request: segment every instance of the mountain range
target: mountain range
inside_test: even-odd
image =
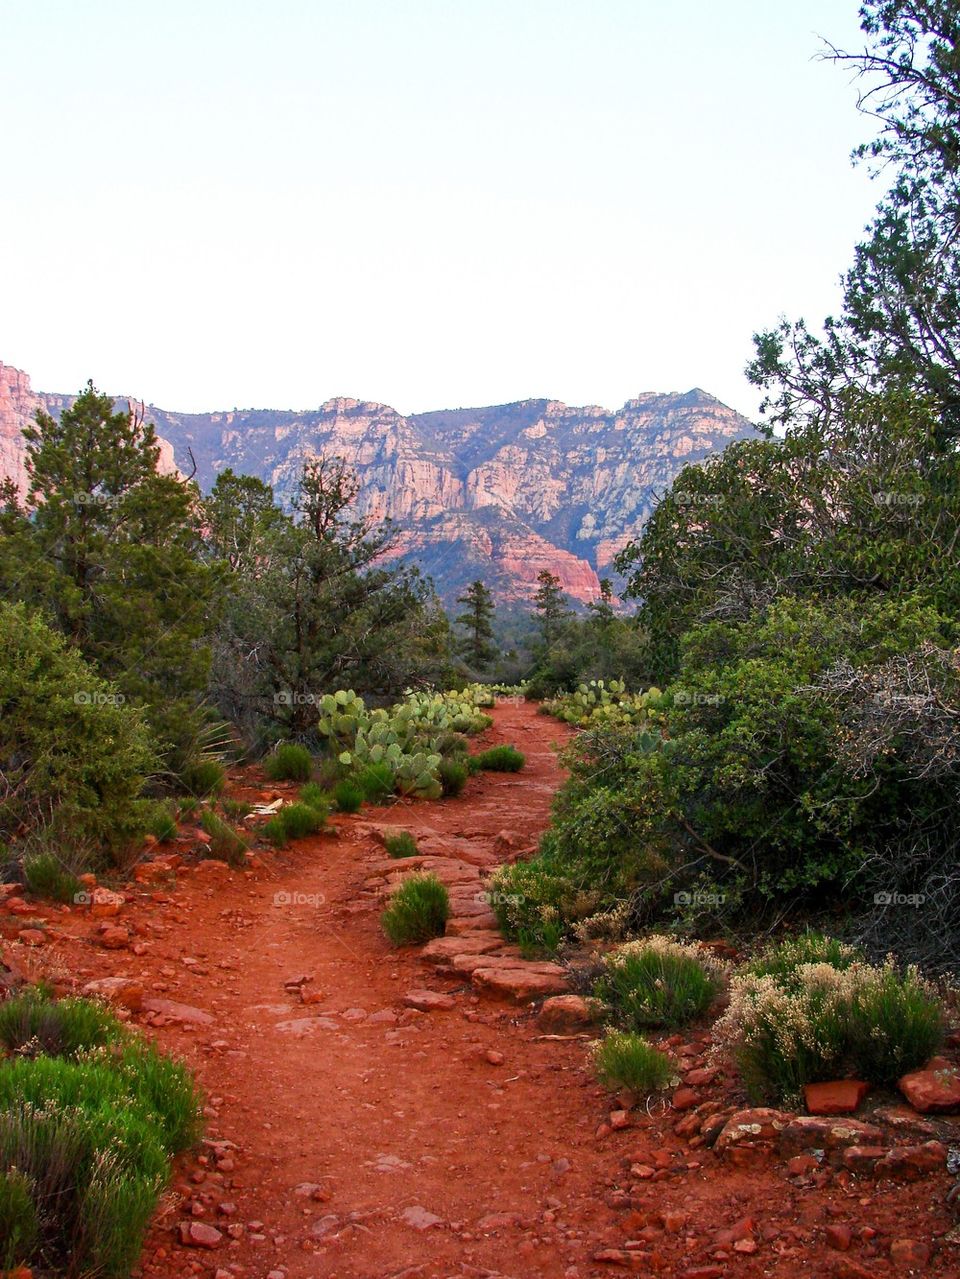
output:
[[[699,388],[685,393],[641,394],[614,411],[597,406],[573,407],[550,399],[531,399],[499,406],[432,411],[404,416],[385,404],[340,397],[304,411],[259,409],[180,414],[148,404],[146,413],[162,441],[161,466],[196,472],[197,482],[207,491],[223,468],[253,474],[272,484],[278,499],[289,505],[304,459],[319,455],[342,457],[356,472],[360,482],[357,512],[374,520],[390,517],[398,528],[398,551],[422,565],[447,603],[473,578],[482,577],[501,601],[530,601],[540,569],[549,568],[571,598],[584,604],[598,597],[601,576],[611,576],[615,553],[640,533],[656,502],[684,464],[702,461],[734,440],[753,437],[757,431],[750,421]],[[0,363],[0,471],[25,489],[23,428],[41,407],[56,417],[76,396],[33,391],[26,373]]]

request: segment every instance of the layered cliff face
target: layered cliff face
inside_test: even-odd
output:
[[[541,568],[555,572],[569,596],[584,603],[598,597],[600,576],[609,575],[614,555],[641,530],[657,499],[684,464],[701,460],[755,431],[747,420],[700,389],[681,395],[641,395],[614,412],[595,406],[575,408],[556,401],[534,400],[487,408],[438,411],[405,417],[386,405],[340,397],[307,412],[258,410],[178,415],[152,406],[147,411],[165,445],[165,462],[189,472],[196,463],[198,483],[206,490],[225,467],[256,475],[273,485],[280,500],[291,501],[305,459],[321,455],[342,457],[360,476],[359,512],[377,521],[389,516],[398,526],[398,551],[421,563],[448,602],[474,577],[483,577],[502,599],[530,600]],[[39,405],[56,414],[71,398],[31,393],[26,376],[0,366],[0,398],[0,464],[6,474],[22,475],[22,447],[17,450],[17,433]]]

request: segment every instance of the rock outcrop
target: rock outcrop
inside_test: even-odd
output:
[[[177,414],[149,405],[147,412],[164,444],[162,464],[188,470],[196,461],[198,481],[206,490],[225,467],[262,477],[289,503],[305,459],[321,455],[342,457],[360,476],[359,513],[373,520],[393,519],[398,529],[396,552],[421,562],[448,603],[472,577],[483,576],[503,600],[530,600],[541,568],[555,572],[568,596],[585,603],[598,597],[600,575],[611,576],[615,553],[639,533],[662,493],[685,463],[700,461],[755,430],[745,418],[699,389],[683,394],[644,394],[612,412],[598,406],[572,407],[545,398],[486,408],[448,410],[405,416],[387,405],[343,397],[331,399],[313,411],[238,410],[204,414]],[[73,397],[33,393],[26,375],[0,364],[0,470],[23,485],[22,429],[39,406],[56,415]]]

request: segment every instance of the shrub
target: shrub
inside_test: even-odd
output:
[[[41,989],[31,987],[0,1004],[0,1044],[11,1053],[45,1054],[53,1056],[73,1056],[82,1051],[104,1046],[117,1040],[122,1032],[122,1025],[111,1012],[99,1004],[85,999],[67,998],[52,1001]]]
[[[226,774],[222,763],[216,758],[206,756],[192,761],[181,771],[181,781],[188,795],[197,800],[205,800],[219,795],[223,790],[226,780]]]
[[[593,1046],[592,1053],[595,1072],[601,1083],[611,1089],[626,1088],[640,1095],[645,1095],[666,1087],[674,1077],[674,1068],[669,1058],[651,1045],[638,1033],[627,1031],[610,1031]]]
[[[654,935],[644,939],[627,942],[605,956],[603,962],[605,971],[595,984],[594,993],[606,1006],[613,1019],[632,1029],[653,1026],[680,1027],[703,1015],[719,990],[719,966],[703,948],[694,944],[682,944],[664,936]]]
[[[943,1037],[943,1016],[939,998],[912,967],[901,975],[890,960],[878,968],[843,956],[843,969],[826,962],[801,963],[780,975],[745,972],[733,980],[730,1006],[716,1026],[717,1035],[731,1046],[751,1098],[797,1104],[805,1084],[852,1074],[882,1085],[893,1085],[902,1074],[924,1064],[937,1049]]]
[[[594,915],[602,904],[602,896],[579,875],[577,867],[561,864],[546,840],[543,852],[531,859],[499,867],[491,878],[490,889],[493,896],[493,908],[500,928],[504,935],[531,948],[553,949],[577,921]]]
[[[296,743],[281,743],[264,760],[263,765],[266,775],[273,781],[288,780],[304,782],[310,778],[312,769],[312,756],[306,748]]]
[[[416,840],[410,832],[404,831],[391,835],[386,835],[385,840],[385,847],[390,857],[397,858],[409,857],[417,855],[418,851]]]
[[[467,765],[458,758],[443,758],[438,769],[443,795],[447,797],[457,796],[461,793],[465,785],[469,774]]]
[[[31,1196],[32,1182],[22,1173],[12,1169],[0,1174],[0,1266],[7,1270],[28,1260],[37,1242],[39,1231],[39,1222],[36,1207]]]
[[[393,895],[381,918],[383,928],[391,942],[396,946],[420,943],[443,934],[450,914],[449,896],[446,888],[433,873],[413,875],[405,879]]]
[[[87,847],[119,865],[142,837],[148,805],[140,796],[146,779],[159,768],[156,752],[140,711],[126,703],[115,687],[95,674],[81,656],[38,615],[20,604],[0,603],[0,773],[5,781],[0,808],[0,841],[14,846],[26,831],[33,835],[42,830],[46,838],[68,847]]]
[[[325,819],[329,815],[332,805],[331,797],[318,783],[310,781],[301,787],[299,793],[299,800],[313,809]]]
[[[164,842],[174,839],[178,832],[175,807],[170,803],[165,801],[155,801],[150,808],[146,823],[146,830],[160,842]]]
[[[268,842],[279,848],[285,847],[288,841],[288,837],[284,820],[278,814],[269,819],[261,829],[260,835]]]
[[[382,762],[368,764],[357,775],[356,782],[363,794],[365,801],[372,803],[376,803],[385,799],[393,794],[395,780],[393,771],[389,764]]]
[[[283,806],[279,811],[277,817],[282,824],[285,833],[288,839],[297,839],[315,833],[323,827],[326,819],[324,814],[309,804],[298,802]]]
[[[47,850],[24,856],[23,865],[23,874],[27,888],[37,896],[64,903],[71,903],[81,888],[81,884],[75,875],[66,867],[55,853]]]
[[[334,786],[333,794],[337,809],[342,812],[353,813],[359,811],[364,799],[364,795],[357,783],[349,779],[343,779]]]
[[[219,858],[236,868],[245,865],[244,855],[249,845],[247,840],[232,826],[221,818],[211,809],[206,809],[201,816],[201,827],[210,837],[210,851],[214,857]]]
[[[516,772],[523,768],[525,761],[525,756],[513,746],[502,745],[489,748],[472,757],[475,768],[491,771]]]
[[[253,806],[247,802],[234,799],[228,797],[221,800],[221,806],[226,816],[232,820],[242,820],[251,814],[253,810]]]
[[[771,944],[746,964],[744,970],[748,974],[759,977],[770,976],[782,984],[790,984],[796,977],[798,971],[803,965],[823,963],[842,971],[863,958],[862,954],[854,947],[824,935],[809,931]]]

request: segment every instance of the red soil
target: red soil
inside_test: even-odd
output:
[[[943,1240],[956,1221],[945,1199],[951,1180],[942,1172],[905,1185],[827,1173],[791,1179],[782,1161],[734,1168],[674,1135],[677,1112],[638,1109],[624,1129],[596,1132],[613,1104],[591,1079],[583,1039],[543,1039],[532,1011],[478,999],[467,980],[441,979],[410,950],[391,951],[378,925],[383,895],[364,884],[385,854],[368,831],[378,820],[426,834],[493,842],[505,830],[529,848],[547,823],[551,798],[562,777],[552,747],[568,730],[525,705],[501,705],[485,743],[513,742],[528,756],[523,773],[477,775],[459,799],[410,803],[335,819],[337,832],[298,842],[244,874],[200,866],[161,891],[137,887],[113,922],[131,928],[139,955],[94,945],[96,922],[84,911],[45,909],[48,941],[37,949],[11,945],[17,962],[68,987],[113,974],[139,979],[147,993],[204,1010],[212,1022],[155,1024],[147,1032],[194,1067],[210,1099],[208,1138],[237,1146],[205,1149],[182,1159],[144,1251],[141,1274],[162,1279],[194,1274],[243,1279],[388,1279],[474,1276],[559,1279],[631,1272],[672,1276],[897,1276],[915,1272],[960,1277],[960,1249]],[[401,1005],[406,992],[427,987],[454,995],[454,1008],[421,1013]],[[180,1246],[179,1223],[194,1221],[223,1233],[214,1249]],[[307,1003],[283,984],[304,976]],[[649,1181],[628,1170],[639,1162],[655,1169]]]

